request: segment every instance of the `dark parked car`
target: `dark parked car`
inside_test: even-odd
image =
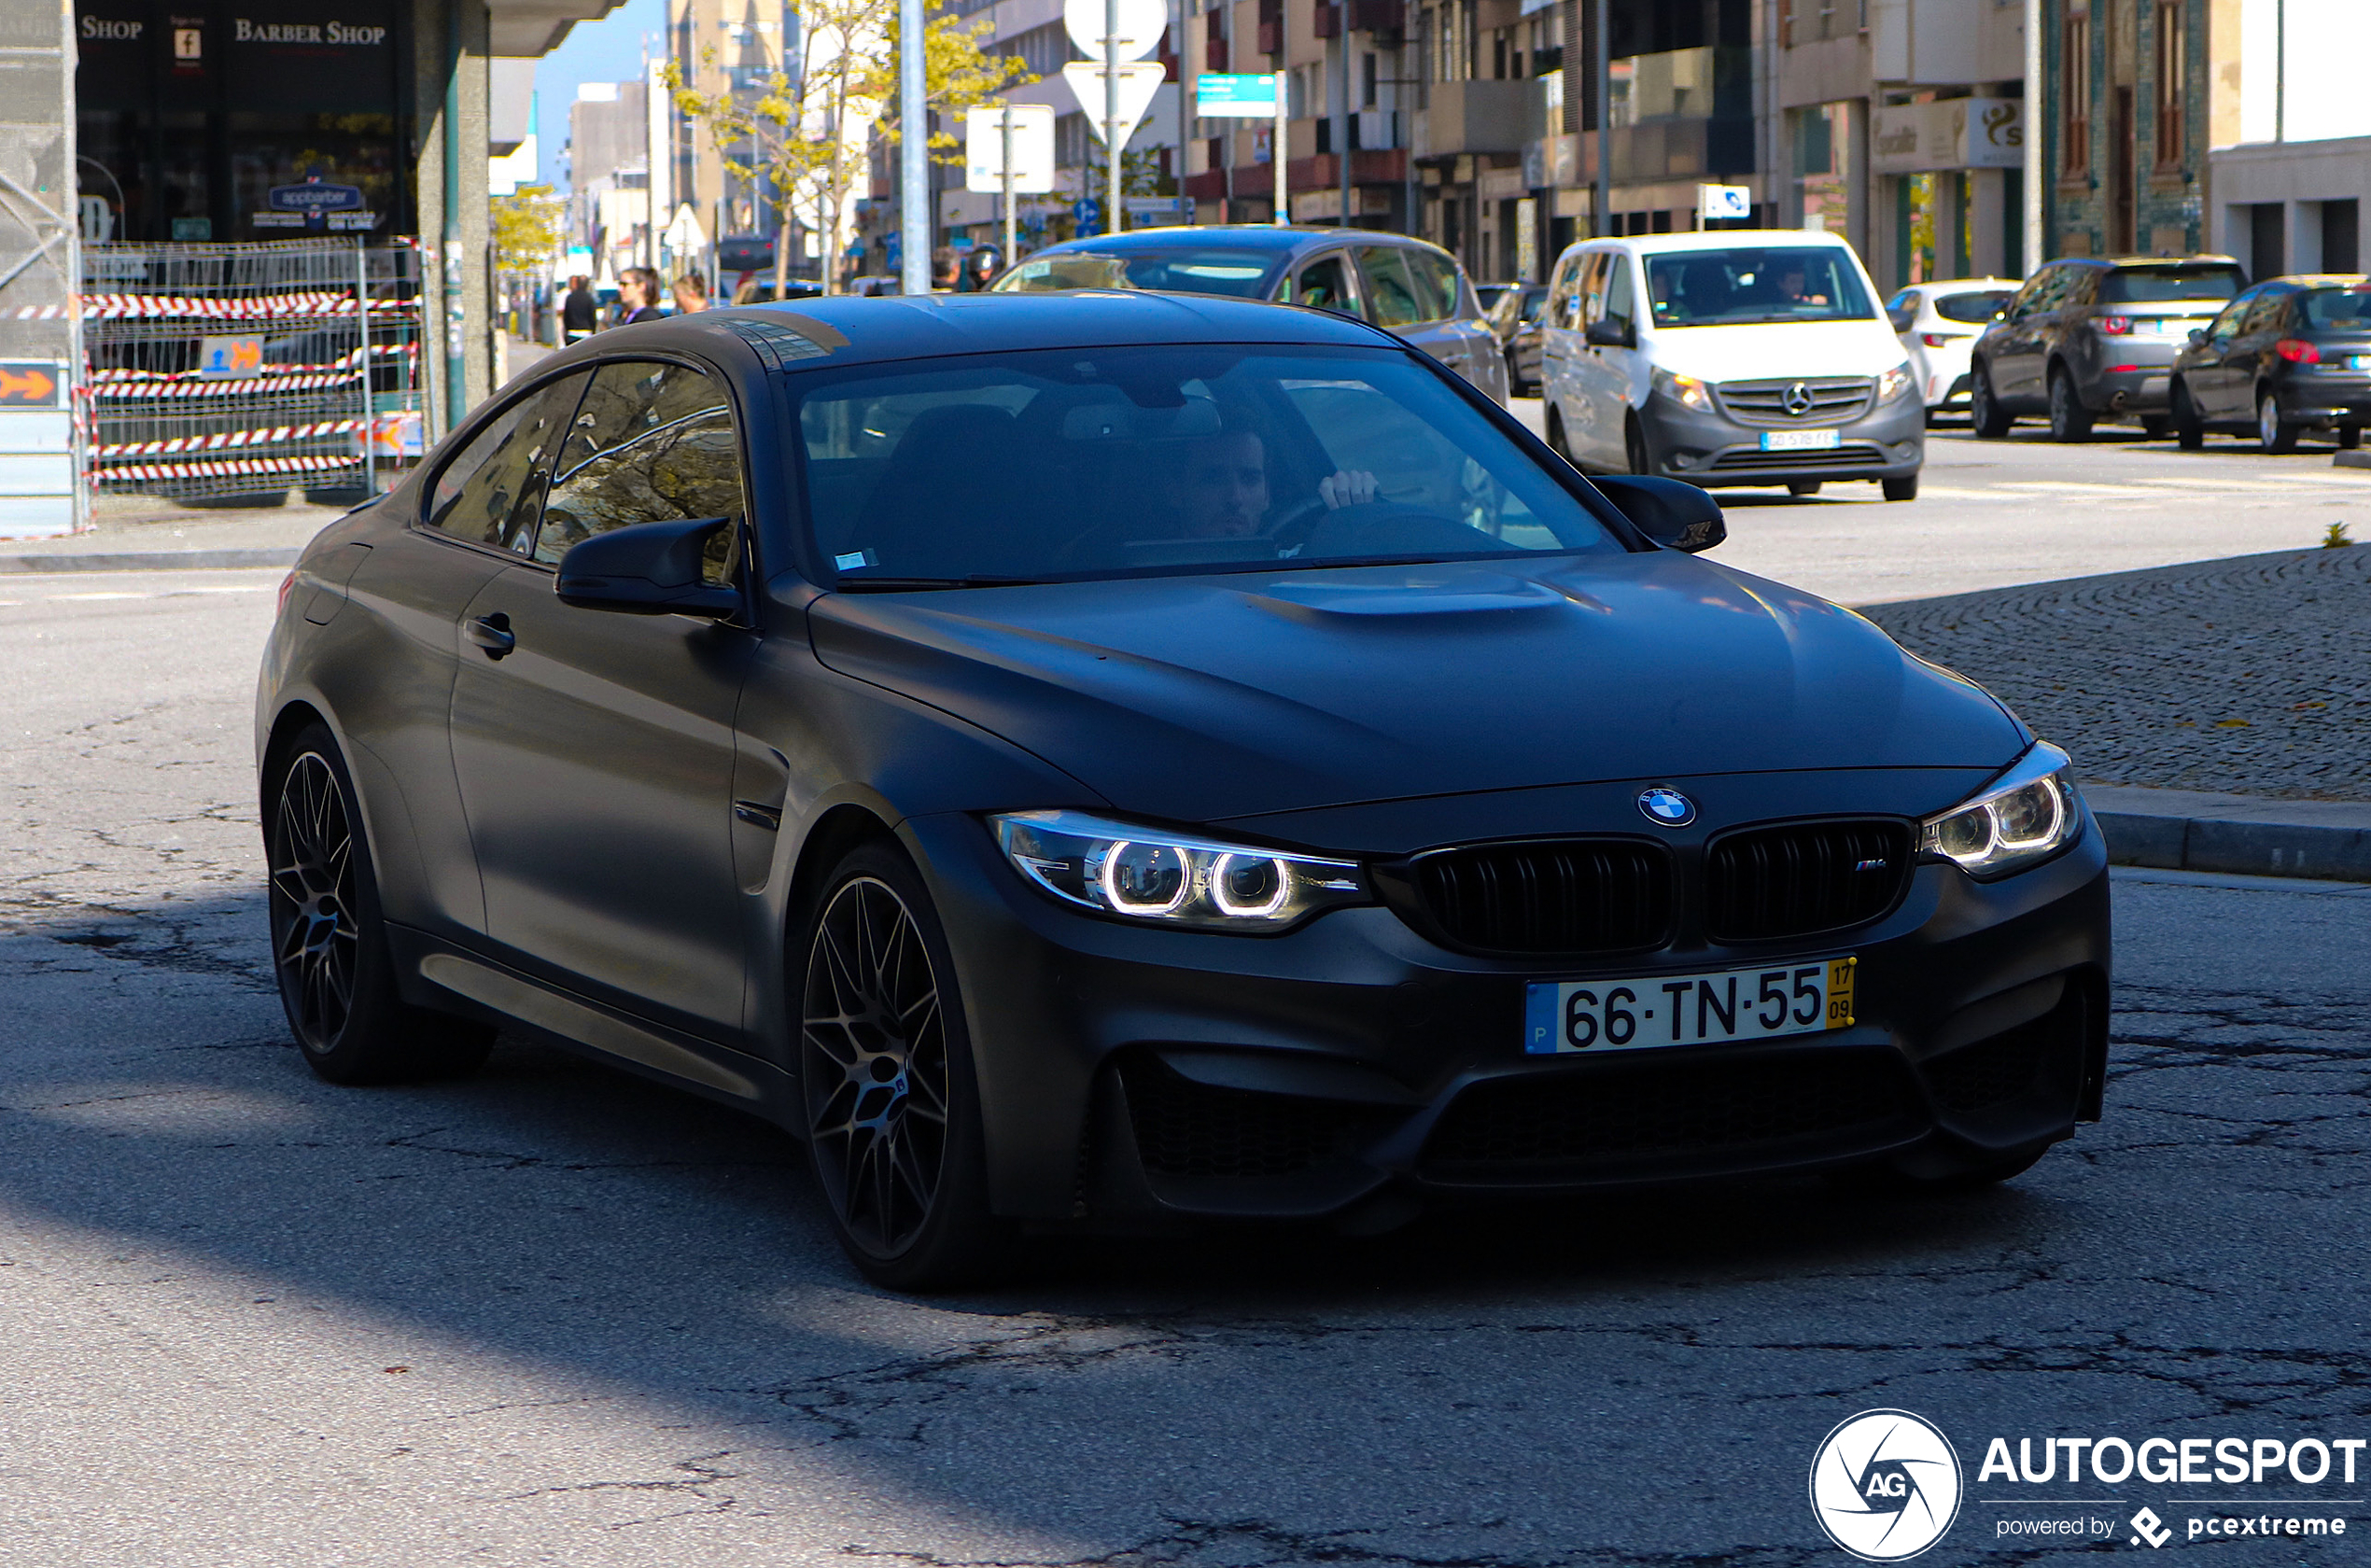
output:
[[[1904,653],[1865,619],[1695,555],[1724,533],[1705,493],[1663,478],[1583,479],[1493,402],[1398,341],[1354,320],[1213,297],[1112,295],[845,301],[711,311],[609,332],[544,360],[471,415],[401,487],[317,535],[289,580],[265,651],[255,723],[280,994],[305,1060],[342,1084],[470,1069],[506,1026],[771,1119],[807,1142],[824,1209],[856,1264],[877,1281],[920,1288],[993,1267],[1015,1231],[1262,1218],[1385,1226],[1419,1208],[1698,1176],[1836,1169],[1915,1187],[2007,1178],[2099,1113],[2110,953],[2105,852],[2064,758],[1972,684]]]
[[[1144,230],[1066,242],[1038,252],[997,279],[990,292],[1021,293],[1086,288],[1130,288],[1233,296],[1324,309],[1367,320],[1427,352],[1502,403],[1508,396],[1503,357],[1463,268],[1449,252],[1408,235],[1335,228],[1236,225]]]
[[[1971,417],[1978,437],[2001,438],[2020,415],[2045,415],[2055,441],[2082,441],[2099,419],[2137,418],[2154,438],[2168,427],[2170,370],[2190,331],[2210,319],[2247,282],[2239,264],[2226,257],[2178,259],[2077,259],[2048,262],[2028,278],[2001,315],[1978,339],[1972,354]]]
[[[2284,277],[2262,283],[2239,295],[2191,340],[2175,360],[2171,398],[2174,428],[2182,448],[2196,449],[2210,429],[2253,435],[2266,452],[2292,452],[2304,428],[2328,428],[2342,448],[2356,448],[2371,413],[2371,277],[2347,274]]]
[[[1541,387],[1541,311],[1550,290],[1543,285],[1526,285],[1509,290],[1492,307],[1488,319],[1506,363],[1509,396],[1536,396]]]

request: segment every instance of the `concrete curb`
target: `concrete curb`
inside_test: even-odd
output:
[[[2111,863],[2158,869],[2364,882],[2371,882],[2371,805],[2280,800],[2115,786],[2090,786],[2084,791],[2105,836]]]
[[[20,574],[246,568],[287,568],[297,563],[302,546],[228,549],[168,550],[105,553],[0,554],[0,575]]]

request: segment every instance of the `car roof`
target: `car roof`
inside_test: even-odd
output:
[[[1724,249],[1736,245],[1757,245],[1782,243],[1792,245],[1824,245],[1839,248],[1849,248],[1844,236],[1828,231],[1748,229],[1745,230],[1703,231],[1644,235],[1609,236],[1580,242],[1587,245],[1613,245],[1642,254]]]
[[[1441,248],[1416,237],[1389,231],[1323,226],[1256,224],[1171,226],[1126,231],[1120,233],[1078,238],[1049,245],[1025,258],[1084,251],[1123,254],[1129,251],[1170,245],[1181,240],[1223,245],[1227,247],[1283,254],[1338,241],[1393,245],[1437,251]]]
[[[2239,264],[2234,257],[2220,254],[2201,253],[2183,257],[2130,255],[2103,258],[2084,257],[2054,259],[2050,264],[2075,264],[2105,268],[2173,267],[2202,265],[2227,265],[2236,267]]]
[[[1028,294],[997,293],[825,297],[720,308],[605,331],[564,353],[570,359],[609,357],[628,348],[716,350],[720,340],[756,354],[775,369],[802,370],[952,356],[1055,348],[1087,349],[1137,344],[1259,343],[1401,347],[1391,335],[1339,314],[1227,297],[1127,290],[1079,290]]]
[[[1939,280],[1907,286],[1911,289],[1922,292],[1929,298],[1956,293],[1987,291],[2006,288],[2014,289],[2020,286],[2017,280],[1995,277],[1991,278]]]

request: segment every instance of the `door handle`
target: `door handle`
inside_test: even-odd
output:
[[[468,640],[484,651],[489,659],[498,661],[514,650],[516,638],[504,613],[497,612],[489,615],[474,619],[465,624],[464,633]]]

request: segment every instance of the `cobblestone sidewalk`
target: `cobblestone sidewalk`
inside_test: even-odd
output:
[[[2068,749],[2084,780],[2305,799],[2371,801],[2371,544],[2267,554],[1872,607],[1862,611],[1914,651],[1983,683],[2041,734]]]

